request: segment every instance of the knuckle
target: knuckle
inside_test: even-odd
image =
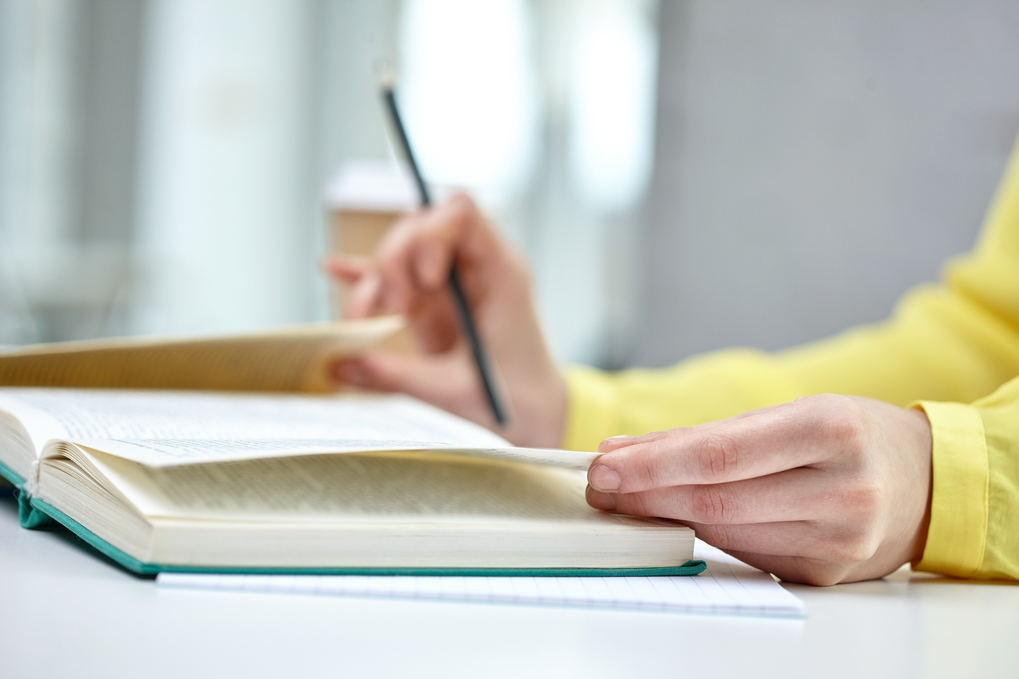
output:
[[[819,426],[820,432],[825,439],[837,444],[841,447],[851,449],[856,448],[862,438],[865,431],[865,412],[854,400],[843,396],[831,395],[826,395],[817,396],[817,402],[820,406],[822,414]]]
[[[718,486],[700,486],[693,489],[692,504],[693,520],[701,523],[714,524],[734,521],[734,504],[729,493]]]
[[[632,459],[635,471],[643,486],[647,488],[654,488],[674,485],[670,478],[674,460],[676,456],[676,439],[667,433],[653,432],[637,438],[634,444],[637,448]]]
[[[858,519],[875,516],[879,514],[884,503],[884,492],[880,484],[861,480],[847,485],[838,493],[838,503],[842,511]]]
[[[852,564],[864,562],[872,558],[877,550],[877,541],[868,531],[847,531],[834,536],[828,540],[825,557],[828,560],[837,564]]]
[[[704,479],[724,479],[737,472],[739,461],[739,454],[737,444],[731,437],[719,432],[707,432],[694,445],[694,459],[697,470]]]

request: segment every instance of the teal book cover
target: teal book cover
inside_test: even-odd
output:
[[[56,525],[64,527],[104,556],[129,571],[143,575],[153,575],[164,572],[252,574],[363,575],[421,575],[444,576],[452,575],[501,577],[518,576],[553,577],[619,577],[684,576],[697,575],[707,567],[704,561],[692,560],[676,567],[607,569],[591,568],[545,568],[541,569],[509,568],[264,568],[187,566],[152,564],[138,560],[103,539],[58,509],[39,499],[31,497],[24,489],[26,481],[0,461],[0,474],[17,487],[20,523],[23,527],[33,529]]]

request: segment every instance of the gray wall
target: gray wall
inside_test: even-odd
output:
[[[631,363],[665,365],[692,353],[733,345],[781,348],[886,317],[903,291],[918,282],[936,280],[942,261],[971,247],[1019,127],[1019,4],[1009,0],[940,2],[814,2],[779,0],[765,3],[713,0],[662,3],[656,175],[648,205],[643,293],[636,302],[641,322],[632,340]]]

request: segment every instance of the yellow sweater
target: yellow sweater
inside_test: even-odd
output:
[[[601,439],[620,434],[638,434],[725,418],[738,413],[816,393],[835,393],[866,396],[899,405],[924,408],[933,430],[933,488],[931,521],[923,559],[913,567],[962,577],[1019,579],[1019,266],[1019,150],[1017,146],[974,251],[948,265],[941,284],[919,286],[901,300],[892,318],[882,324],[850,330],[836,337],[773,354],[744,349],[728,350],[695,357],[663,371],[635,369],[609,374],[586,368],[568,368],[569,404],[564,447],[594,451]]]

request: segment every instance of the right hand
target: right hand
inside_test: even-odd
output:
[[[537,316],[528,270],[522,256],[494,230],[470,199],[461,193],[440,207],[411,214],[394,226],[371,259],[339,255],[328,260],[327,267],[335,278],[351,287],[345,314],[350,319],[388,313],[402,313],[420,349],[420,355],[408,356],[377,350],[336,365],[336,377],[341,381],[376,390],[403,392],[495,430],[516,445],[535,447],[558,447],[562,436],[566,410],[566,386],[547,348]],[[463,332],[448,283],[449,272],[454,264],[496,377],[496,387],[507,402],[508,422],[504,428],[497,428],[471,350]]]

